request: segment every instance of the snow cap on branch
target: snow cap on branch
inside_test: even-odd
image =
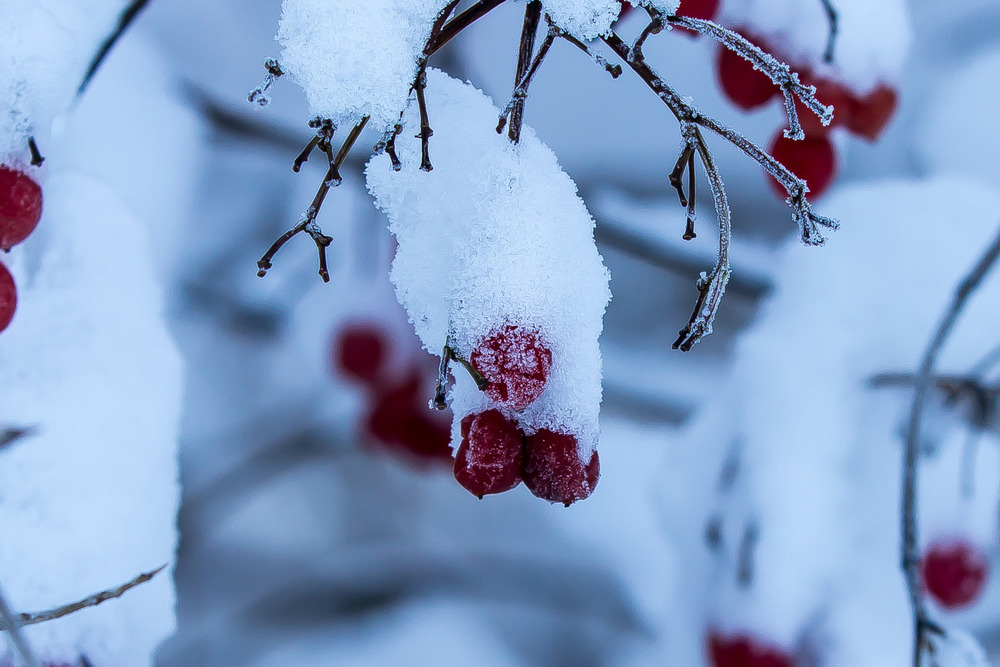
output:
[[[281,66],[304,90],[312,114],[331,119],[337,124],[353,125],[364,116],[370,116],[374,127],[381,131],[394,125],[405,105],[415,77],[419,60],[436,18],[449,2],[443,0],[284,0],[277,38],[283,47],[280,59]]]
[[[390,276],[426,350],[438,355],[448,340],[466,360],[482,338],[508,324],[538,330],[552,352],[551,375],[542,396],[523,412],[512,415],[529,435],[541,428],[577,435],[585,462],[596,443],[601,392],[601,359],[598,341],[603,325],[603,314],[610,297],[609,276],[593,241],[594,221],[577,194],[574,182],[561,170],[553,153],[526,127],[517,146],[493,131],[499,110],[477,89],[433,70],[428,72],[427,101],[435,132],[430,146],[434,160],[434,171],[420,171],[420,142],[408,139],[420,124],[416,108],[404,114],[405,129],[397,146],[403,170],[393,173],[387,157],[377,155],[367,166],[367,183],[378,204],[386,212],[399,245]],[[487,400],[464,371],[458,371],[451,401],[457,419],[486,407]]]

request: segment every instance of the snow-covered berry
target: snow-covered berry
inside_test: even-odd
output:
[[[38,224],[42,211],[42,192],[40,186],[27,174],[0,164],[0,249],[8,250],[28,237]]]
[[[542,429],[525,439],[524,466],[522,477],[525,484],[533,495],[554,503],[559,502],[566,506],[590,496],[597,484],[600,469],[597,451],[592,452],[586,464],[581,457],[578,439],[573,435]]]
[[[5,330],[12,320],[17,306],[17,297],[16,286],[12,276],[6,267],[0,262],[0,331]]]
[[[462,440],[455,458],[454,474],[457,481],[471,493],[481,498],[485,495],[500,493],[514,488],[520,483],[523,458],[523,435],[518,427],[498,410],[491,409],[480,413],[467,415],[461,422]]]
[[[712,667],[792,667],[795,663],[793,657],[780,647],[752,634],[726,634],[714,629],[709,632],[707,639],[708,656]]]
[[[523,410],[537,400],[546,387],[552,364],[551,350],[537,331],[511,325],[507,325],[481,340],[471,355],[471,363],[489,383],[484,391],[495,402],[513,410]]]
[[[981,550],[964,539],[949,539],[936,541],[930,544],[923,556],[920,569],[922,583],[928,594],[943,607],[949,609],[958,609],[970,606],[979,598],[982,593],[989,575],[989,562]]]

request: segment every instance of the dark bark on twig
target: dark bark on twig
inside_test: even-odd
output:
[[[535,75],[548,52],[555,38],[562,32],[550,24],[549,29],[538,50],[529,68],[516,85],[508,102],[500,115],[496,130],[498,134],[502,133],[509,119],[511,119],[518,104],[523,105],[528,93],[528,89]],[[511,141],[516,141],[512,136]]]
[[[470,7],[443,26],[439,33],[429,41],[425,53],[429,56],[434,54],[470,25],[503,3],[506,0],[481,0],[474,5]]]
[[[361,133],[368,120],[367,115],[353,128],[343,143],[338,153],[330,162],[328,170],[311,204],[304,213],[300,222],[277,239],[257,263],[259,277],[264,277],[269,269],[273,266],[272,259],[285,243],[298,234],[304,231],[310,235],[317,247],[319,255],[319,274],[325,283],[330,281],[327,265],[326,248],[332,243],[332,238],[324,234],[316,221],[320,209],[330,189],[340,184],[339,170],[351,148]]]
[[[558,35],[585,53],[598,65],[610,74],[613,79],[620,77],[623,72],[622,68],[619,64],[610,63],[600,54],[593,51],[584,43],[570,34],[560,29]]]
[[[920,560],[917,527],[917,498],[919,435],[926,396],[932,385],[935,363],[968,300],[984,280],[1000,256],[1000,235],[998,235],[970,272],[960,284],[923,355],[915,382],[914,394],[906,430],[901,503],[901,530],[902,544],[901,565],[905,578],[914,618],[913,667],[920,667],[922,652],[929,644],[928,631],[941,631],[929,620],[919,576],[919,566]]]
[[[34,137],[29,135],[28,140],[28,145],[30,156],[30,164],[36,167],[40,166],[44,163],[45,159],[41,154]]]
[[[265,61],[264,67],[267,73],[264,80],[261,85],[251,90],[248,96],[248,102],[255,103],[259,106],[263,107],[268,105],[270,101],[267,93],[277,79],[284,75],[284,72],[276,59],[270,58]]]
[[[520,81],[525,78],[531,66],[536,34],[541,17],[541,2],[537,0],[529,0],[526,5],[519,48],[515,79],[515,89],[519,86]],[[524,99],[515,99],[509,118],[508,137],[512,143],[518,144],[523,121]]]
[[[134,0],[121,15],[115,30],[106,39],[91,62],[77,91],[77,95],[82,94],[116,43],[136,19],[143,9],[149,4],[149,0]]]

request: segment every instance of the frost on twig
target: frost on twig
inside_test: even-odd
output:
[[[283,76],[284,72],[276,59],[270,58],[265,61],[264,65],[266,72],[265,77],[261,85],[253,89],[248,95],[248,101],[262,107],[268,105],[270,101],[267,93],[272,86],[279,77]]]
[[[913,613],[914,634],[913,667],[921,667],[923,654],[933,651],[932,634],[943,635],[947,634],[931,620],[925,602],[919,573],[920,559],[918,549],[917,520],[917,486],[920,431],[926,397],[932,386],[936,361],[970,297],[981,285],[1000,257],[1000,235],[998,235],[958,287],[932,338],[924,352],[914,383],[914,393],[907,424],[902,478],[901,519],[901,561]]]
[[[164,564],[153,570],[140,574],[131,580],[119,586],[99,592],[77,601],[48,610],[29,613],[20,613],[17,618],[21,626],[28,626],[57,619],[87,608],[97,606],[107,601],[118,598],[130,590],[149,581],[166,568],[168,564]]]
[[[15,616],[8,603],[4,591],[0,588],[0,629],[7,632],[12,645],[25,667],[41,667],[41,664],[32,651],[21,630],[24,623]]]

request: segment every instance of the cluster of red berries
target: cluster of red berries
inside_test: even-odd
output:
[[[451,462],[450,427],[448,418],[427,408],[426,387],[433,382],[431,373],[414,363],[402,374],[394,373],[388,362],[390,336],[375,323],[359,322],[344,325],[335,334],[332,349],[332,363],[337,372],[348,379],[365,387],[369,396],[367,411],[362,423],[364,432],[370,442],[420,463]]]
[[[537,400],[545,389],[552,366],[551,350],[538,331],[508,325],[493,332],[480,341],[471,355],[470,363],[488,382],[484,392],[498,406],[465,416],[461,422],[461,443],[456,454],[454,471],[456,480],[477,497],[509,491],[523,481],[531,493],[550,502],[558,502],[568,506],[591,495],[599,476],[599,458],[595,450],[585,463],[580,454],[579,442],[574,435],[541,428],[532,435],[526,435],[509,415],[524,410]]]
[[[985,554],[970,542],[959,538],[937,540],[931,542],[922,557],[920,567],[921,580],[924,590],[943,608],[953,610],[965,608],[973,604],[982,594],[989,575],[990,564]]]
[[[714,667],[794,667],[796,661],[788,652],[756,635],[745,633],[725,634],[715,629],[711,629],[706,640],[709,663]]]
[[[0,164],[0,250],[5,252],[27,238],[38,224],[42,211],[42,193],[38,183],[22,172]],[[12,321],[17,303],[16,287],[12,276],[4,264],[0,261],[0,331],[4,330]]]
[[[833,127],[843,127],[851,133],[874,142],[887,126],[898,104],[894,89],[883,83],[861,96],[840,82],[821,76],[807,67],[798,67],[798,73],[803,84],[816,86],[816,98],[824,104],[835,108],[834,118],[830,126],[823,126],[813,113],[796,101],[798,116],[806,136],[804,140],[793,140],[784,136],[783,129],[779,129],[772,139],[768,150],[775,158],[808,183],[813,197],[822,195],[833,182],[837,166],[837,154],[829,134]],[[720,44],[716,62],[716,73],[722,91],[732,104],[745,111],[755,110],[783,95],[770,78],[737,53]],[[736,31],[766,52],[777,55],[774,46],[745,29]],[[772,177],[768,181],[781,199],[787,196],[786,190]]]

